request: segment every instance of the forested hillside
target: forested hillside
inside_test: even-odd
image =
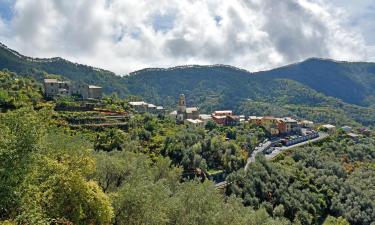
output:
[[[272,78],[281,78],[294,80],[328,96],[336,97],[348,103],[367,106],[367,105],[375,104],[375,63],[349,62],[339,62],[331,60],[312,58],[300,63],[287,66],[255,74]]]
[[[83,65],[70,62],[61,58],[41,59],[32,58],[24,56],[17,52],[8,48],[0,43],[0,69],[6,69],[19,74],[20,75],[28,75],[33,77],[40,81],[48,75],[59,75],[63,78],[75,81],[81,81],[90,84],[94,84],[102,86],[107,94],[110,94],[114,92],[121,96],[125,96],[128,92],[122,78],[109,71],[104,70]]]
[[[237,113],[249,115],[256,113],[268,112],[267,104],[272,104],[273,111],[269,113],[286,116],[291,115],[328,123],[373,126],[375,122],[375,106],[370,107],[375,103],[375,67],[373,63],[349,63],[318,59],[311,59],[304,62],[264,72],[253,73],[233,67],[220,65],[212,66],[188,66],[165,69],[146,69],[134,72],[128,76],[120,77],[111,72],[69,62],[60,58],[46,59],[35,59],[23,56],[16,52],[1,45],[0,52],[0,68],[16,72],[22,75],[28,74],[39,80],[47,76],[58,75],[64,78],[103,86],[104,92],[108,95],[115,93],[121,97],[134,95],[156,104],[162,105],[171,109],[175,107],[177,96],[183,92],[187,97],[188,104],[199,106],[202,112],[211,112],[218,109],[232,109]]]

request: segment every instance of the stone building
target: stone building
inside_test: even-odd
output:
[[[83,84],[85,83],[76,83],[72,84],[72,82],[68,81],[63,81],[56,79],[44,79],[44,91],[45,97],[50,98],[52,98],[62,96],[72,96],[74,95],[79,96],[83,99],[100,99],[102,96],[102,88],[98,86]]]
[[[56,97],[59,96],[70,96],[72,92],[72,86],[70,81],[60,81],[56,79],[44,79],[44,91],[45,97],[50,98]]]
[[[181,94],[179,98],[178,104],[176,117],[177,121],[182,123],[183,122],[188,119],[196,120],[199,119],[199,109],[196,107],[186,107],[186,102],[185,95],[183,94]]]

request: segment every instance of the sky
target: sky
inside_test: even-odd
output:
[[[0,42],[24,55],[41,58],[50,57],[60,57],[76,62],[110,70],[120,75],[125,75],[133,71],[148,67],[168,67],[192,64],[208,65],[213,64],[223,64],[235,66],[252,71],[265,70],[304,60],[311,57],[316,57],[350,61],[375,61],[375,0],[0,0]]]

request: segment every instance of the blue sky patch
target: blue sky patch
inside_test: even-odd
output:
[[[13,16],[13,8],[12,10],[15,1],[13,0],[0,0],[0,16],[3,20],[8,21],[10,21]]]
[[[159,32],[167,32],[173,28],[176,16],[174,12],[168,12],[164,14],[156,14],[156,15],[152,17],[152,25],[155,31]]]

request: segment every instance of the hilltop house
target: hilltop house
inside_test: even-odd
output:
[[[45,97],[50,98],[52,98],[60,96],[70,96],[77,95],[81,97],[83,99],[100,99],[102,96],[102,88],[98,86],[84,84],[82,83],[73,83],[69,81],[63,81],[56,79],[44,79],[44,93]]]
[[[52,98],[58,96],[70,96],[72,92],[72,86],[70,81],[60,81],[56,79],[44,79],[44,93],[45,97],[50,98]]]

